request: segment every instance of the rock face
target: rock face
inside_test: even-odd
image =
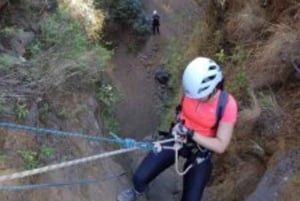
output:
[[[293,201],[299,200],[299,199],[299,192],[293,191],[294,188],[292,184],[297,185],[299,178],[299,174],[300,172],[299,167],[300,151],[296,150],[288,153],[281,153],[280,156],[276,157],[274,164],[269,167],[265,173],[261,180],[257,186],[256,190],[245,200],[248,201],[263,201],[268,200],[277,201],[282,200],[283,197],[292,193],[294,194],[298,194],[297,196],[291,197],[288,200]]]
[[[0,9],[9,1],[7,0],[0,0]]]

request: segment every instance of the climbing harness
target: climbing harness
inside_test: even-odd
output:
[[[182,139],[180,136],[173,132],[172,133],[173,138],[167,139],[163,141],[160,141],[154,142],[154,146],[153,149],[154,153],[158,153],[162,151],[163,149],[168,150],[173,150],[175,153],[175,169],[178,175],[182,176],[186,174],[194,165],[198,165],[210,158],[211,154],[211,152],[206,149],[204,150],[199,146],[197,146],[198,151],[207,151],[207,154],[203,157],[198,156],[195,158],[195,162],[192,164],[191,164],[182,171],[179,170],[179,152],[183,147],[186,142],[187,144],[187,140],[186,139]],[[173,146],[167,146],[163,144],[168,143],[170,142],[174,142]]]
[[[174,146],[167,146],[163,145],[163,143],[154,142],[154,148],[155,152],[159,152],[163,149],[167,149],[174,150],[175,154],[175,167],[177,174],[182,176],[186,174],[194,165],[198,165],[200,164],[211,157],[211,152],[208,150],[199,146],[200,145],[196,145],[197,149],[202,153],[205,153],[204,156],[198,156],[195,158],[195,162],[194,164],[190,164],[185,170],[181,171],[179,169],[178,158],[179,160],[179,150],[183,147],[186,142],[179,138],[181,137],[176,134],[177,133],[172,133],[173,137],[166,141],[167,142],[174,142]],[[216,121],[211,129],[216,130],[222,117],[227,103],[228,101],[229,94],[225,90],[221,90],[217,105],[216,114]],[[181,104],[176,107],[176,121],[178,121],[178,117],[181,110],[182,110],[182,106]],[[169,133],[165,132],[161,132],[162,135],[166,135]],[[171,125],[171,129],[175,125],[174,121]],[[184,97],[183,96],[181,101],[182,102]]]

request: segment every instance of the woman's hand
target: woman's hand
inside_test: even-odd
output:
[[[194,131],[184,126],[185,125],[181,122],[179,122],[175,124],[172,130],[172,133],[174,136],[177,135],[181,138],[186,139],[188,138],[192,139],[193,135],[194,135]]]

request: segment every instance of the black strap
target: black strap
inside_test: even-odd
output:
[[[225,108],[227,104],[228,100],[228,96],[229,96],[227,92],[228,91],[222,90],[218,100],[216,115],[216,121],[213,127],[212,128],[213,130],[217,129],[217,128],[222,117],[225,110]]]

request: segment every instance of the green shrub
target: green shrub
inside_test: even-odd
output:
[[[62,11],[60,11],[55,13],[49,17],[45,18],[40,25],[41,34],[39,37],[39,39],[42,49],[46,50],[50,48],[60,51],[59,54],[62,55],[77,58],[82,52],[88,48],[89,42],[85,32],[79,24],[75,22],[72,18]]]
[[[5,71],[10,69],[13,66],[18,63],[19,63],[19,60],[15,57],[11,55],[7,54],[4,54],[0,55],[0,69]]]
[[[224,49],[222,49],[217,53],[215,54],[217,62],[221,64],[224,64],[225,63],[227,58],[226,57],[225,52],[224,54]]]
[[[130,32],[128,33],[132,33],[135,38],[135,42],[139,42],[139,43],[143,42],[149,36],[151,32],[151,18],[147,16],[147,15],[143,9],[142,4],[140,0],[119,0],[111,2],[101,0],[97,0],[95,4],[103,9],[107,9],[105,24],[105,34],[104,38],[108,40],[112,40],[112,36],[117,36],[116,33],[120,33],[120,30],[123,34],[125,30]]]
[[[241,47],[237,46],[234,50],[233,53],[230,58],[234,66],[233,73],[234,71],[234,76],[230,81],[226,83],[228,90],[234,94],[239,98],[246,97],[245,95],[250,95],[248,94],[249,88],[249,83],[247,73],[247,69],[246,65],[248,64],[248,60],[251,54],[251,51],[249,51]]]
[[[2,96],[4,95],[0,96],[0,115],[4,113],[5,112],[6,112],[8,106],[4,97]]]
[[[120,101],[121,97],[120,91],[114,86],[109,83],[108,81],[102,80],[97,82],[97,98],[101,106],[102,105],[103,106],[99,112],[105,128],[110,131],[118,132],[119,130],[119,125],[112,111],[114,105],[119,101]]]
[[[28,170],[38,168],[40,164],[38,160],[38,153],[34,151],[26,150],[24,151],[19,151],[18,153],[20,154],[23,161],[26,169]]]
[[[102,108],[99,114],[101,119],[103,122],[104,128],[108,130],[109,131],[115,132],[119,132],[120,131],[119,124],[111,109],[113,108],[104,107],[106,108]]]
[[[27,105],[24,103],[18,103],[16,106],[15,113],[16,111],[16,115],[18,119],[25,119],[27,117],[29,110],[28,112]]]
[[[41,151],[42,155],[48,157],[52,157],[54,153],[54,149],[52,147],[46,146],[42,146]]]
[[[37,85],[38,91],[41,92],[57,88],[77,88],[86,86],[98,80],[100,75],[105,68],[108,61],[111,58],[112,52],[100,46],[93,41],[89,40],[83,28],[75,21],[63,11],[57,11],[57,12],[43,19],[39,25],[40,32],[35,43],[31,46],[30,50],[32,58],[30,58],[31,64],[28,69],[33,84]]]
[[[120,100],[120,96],[119,92],[116,87],[106,82],[102,81],[98,82],[97,96],[98,100],[104,104],[108,107],[110,108],[116,103]]]

